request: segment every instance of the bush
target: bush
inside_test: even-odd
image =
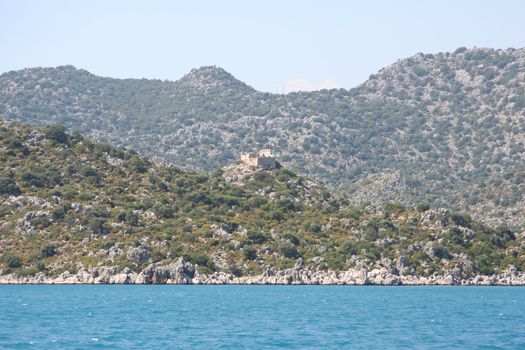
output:
[[[267,173],[262,171],[257,171],[253,176],[254,181],[261,183],[262,182],[270,182],[271,180],[271,175]]]
[[[447,250],[444,246],[436,244],[433,247],[433,252],[435,257],[442,259],[449,259],[450,257],[450,256]]]
[[[409,261],[410,259],[410,264],[414,266],[418,266],[422,264],[424,261],[428,261],[428,255],[422,251],[418,251],[420,250],[416,251],[410,256]]]
[[[350,240],[346,240],[340,245],[339,250],[342,254],[349,256],[357,254],[357,247],[355,242]]]
[[[495,234],[499,237],[506,241],[513,240],[517,239],[516,238],[515,234],[509,228],[505,227],[499,227],[495,230]]]
[[[47,269],[43,261],[38,261],[35,266],[37,270],[42,272],[47,271]]]
[[[233,264],[228,267],[228,272],[234,276],[239,277],[243,276],[242,275],[242,269],[238,266],[234,264]]]
[[[246,247],[244,248],[243,249],[243,254],[246,260],[255,260],[257,257],[257,251],[255,248],[251,247]]]
[[[31,225],[38,229],[44,229],[50,226],[51,225],[51,221],[46,217],[35,217],[30,220]]]
[[[123,211],[118,214],[117,219],[119,221],[127,224],[133,226],[137,226],[139,223],[139,217],[132,211]]]
[[[285,218],[285,214],[280,210],[279,209],[275,209],[270,212],[270,217],[272,220],[281,221]]]
[[[139,173],[143,173],[147,172],[148,168],[148,164],[147,162],[136,155],[134,155],[123,164],[129,169],[129,170],[138,172]]]
[[[30,187],[34,187],[32,186],[39,188],[46,186],[41,178],[41,177],[31,172],[25,172],[21,174],[21,178],[25,186]]]
[[[472,223],[472,221],[471,217],[467,214],[454,213],[452,214],[451,215],[451,219],[453,222],[455,224],[459,226],[470,228]]]
[[[88,220],[87,225],[91,232],[95,233],[96,234],[104,234],[108,233],[108,229],[105,226],[106,220],[100,217],[90,217]]]
[[[429,210],[430,209],[430,205],[427,203],[421,203],[416,206],[416,210],[419,212],[424,212]]]
[[[53,244],[48,244],[41,248],[41,256],[44,258],[54,256],[57,254],[56,246]]]
[[[4,257],[4,261],[6,265],[10,268],[18,268],[22,266],[21,258],[15,255],[8,255]]]
[[[44,136],[48,139],[51,140],[55,141],[59,143],[66,144],[68,143],[68,137],[64,130],[66,130],[64,126],[60,126],[58,125],[56,126],[48,126],[43,129]]]
[[[283,238],[289,241],[296,246],[300,244],[300,239],[294,234],[290,232],[286,232],[285,234],[284,232]]]
[[[167,205],[159,205],[154,208],[154,211],[157,217],[162,218],[172,218],[174,213],[174,209],[171,207]]]
[[[247,236],[248,240],[252,243],[257,244],[261,244],[266,242],[267,240],[267,235],[260,231],[248,231]]]
[[[52,212],[52,219],[56,221],[64,219],[66,213],[66,209],[63,207],[57,207],[59,208],[55,208]]]
[[[215,265],[211,259],[206,255],[202,254],[184,254],[183,257],[184,260],[196,265],[198,265],[202,267],[205,267],[213,271],[217,270],[216,269]]]
[[[162,251],[158,250],[153,250],[150,255],[151,258],[154,263],[159,262],[167,258],[166,257],[166,256]]]
[[[18,196],[21,192],[16,183],[13,179],[4,177],[0,179],[0,195],[5,194]]]
[[[281,255],[287,258],[297,258],[301,256],[299,252],[295,246],[292,243],[288,242],[281,242],[278,246],[278,250]]]
[[[57,185],[61,184],[61,177],[60,173],[57,169],[51,168],[45,168],[47,169],[39,168],[28,171],[21,173],[21,179],[26,187],[33,187],[42,188],[44,187],[51,188]]]
[[[445,234],[444,238],[444,242],[447,244],[452,245],[456,245],[465,246],[467,242],[466,241],[464,235],[464,234],[459,228],[455,227],[453,227]]]

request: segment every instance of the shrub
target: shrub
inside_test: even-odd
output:
[[[244,247],[243,250],[243,254],[246,260],[255,260],[257,257],[257,251],[255,248],[251,247]]]
[[[25,186],[30,187],[34,186],[40,188],[40,187],[44,187],[44,183],[40,176],[37,175],[31,172],[25,172],[21,174],[21,179],[25,185]]]
[[[257,244],[261,244],[267,241],[267,237],[266,234],[260,231],[248,231],[247,236],[248,240],[252,243]]]
[[[136,214],[132,211],[123,211],[118,214],[117,219],[119,221],[127,224],[133,226],[137,226],[139,223],[139,218],[137,214]]]
[[[137,155],[134,155],[129,159],[123,164],[129,169],[140,173],[144,173],[147,172],[148,168],[148,163]]]
[[[299,252],[295,246],[292,243],[284,241],[286,242],[281,242],[278,246],[278,250],[281,255],[287,258],[297,258],[301,256]]]
[[[66,144],[68,143],[68,137],[64,130],[66,130],[64,126],[61,126],[57,125],[55,126],[48,126],[43,129],[44,136],[48,139],[51,140],[55,141],[59,143]]]
[[[228,272],[234,276],[238,277],[242,276],[242,269],[238,266],[234,264],[233,264],[228,267]]]
[[[444,246],[436,244],[433,247],[433,252],[435,257],[442,259],[449,259],[450,257],[450,256],[447,250]]]
[[[66,211],[64,208],[65,207],[57,207],[59,208],[55,208],[52,212],[52,216],[53,220],[57,221],[60,220],[64,219]]]
[[[285,214],[281,211],[283,210],[275,209],[270,212],[270,217],[272,220],[281,221],[285,218]]]
[[[496,235],[506,241],[513,240],[517,239],[516,238],[515,234],[509,228],[505,227],[498,227],[497,229],[496,227],[495,233]]]
[[[37,270],[43,272],[43,271],[47,271],[47,269],[43,261],[38,261],[35,266]]]
[[[41,256],[44,258],[54,256],[57,254],[56,246],[53,244],[48,244],[41,248]]]
[[[6,265],[10,268],[18,268],[22,266],[21,258],[16,255],[7,255],[5,256],[4,257],[4,261]]]
[[[157,217],[162,218],[169,218],[173,217],[174,211],[175,210],[171,207],[167,205],[159,205],[154,208],[154,211]]]
[[[0,179],[0,195],[5,194],[18,196],[21,192],[16,183],[13,179],[4,177]]]
[[[339,250],[342,254],[349,256],[351,255],[355,255],[357,252],[357,247],[355,242],[350,240],[346,240],[340,245]]]
[[[99,176],[98,172],[94,169],[90,167],[86,166],[80,170],[80,172],[81,174],[86,177],[99,177]]]
[[[25,147],[23,143],[23,140],[16,136],[12,136],[12,137],[7,139],[7,147],[11,149],[22,149]]]
[[[290,232],[286,232],[285,234],[284,232],[283,238],[287,240],[291,243],[295,245],[299,245],[300,243],[300,239],[294,234]]]
[[[421,203],[416,206],[416,210],[419,212],[424,212],[429,210],[430,209],[430,205],[427,203]]]
[[[283,199],[278,201],[276,206],[284,213],[285,213],[296,210],[296,207],[294,203],[290,200],[286,199]]]
[[[445,234],[444,238],[444,242],[447,244],[452,245],[456,245],[465,246],[466,243],[463,232],[458,228],[457,227],[453,227]]]
[[[44,229],[50,226],[51,225],[51,221],[46,217],[35,217],[30,220],[32,226],[33,226],[38,229]]]
[[[53,168],[48,168],[44,169],[42,168],[38,168],[31,171],[22,172],[21,179],[25,186],[29,187],[33,186],[39,188],[48,187],[46,188],[51,188],[57,185],[61,184],[61,177],[60,173],[57,169]]]
[[[217,270],[216,269],[215,265],[211,259],[207,256],[203,254],[195,254],[189,253],[191,254],[185,254],[183,255],[183,259],[193,264],[199,265],[199,266],[208,268],[209,269],[213,271]]]
[[[88,220],[87,225],[91,232],[98,234],[106,234],[108,231],[106,227],[105,226],[106,220],[100,217],[90,217]]]
[[[452,214],[451,215],[451,219],[453,222],[455,224],[459,226],[466,227],[470,228],[472,223],[472,219],[471,218],[468,214],[454,213]]]
[[[418,266],[422,264],[423,262],[428,260],[428,255],[422,251],[415,251],[409,258],[411,265]]]
[[[166,256],[162,251],[158,250],[153,250],[150,254],[150,256],[153,262],[158,262],[163,260],[166,259]]]

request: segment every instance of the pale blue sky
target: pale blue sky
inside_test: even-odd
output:
[[[398,59],[420,52],[431,53],[454,50],[462,46],[470,47],[517,48],[525,46],[525,1],[509,0],[479,1],[327,1],[217,1],[119,1],[101,0],[79,1],[52,1],[0,0],[0,72],[36,66],[52,66],[71,64],[99,75],[124,78],[152,78],[176,80],[193,68],[205,65],[219,65],[258,90],[276,92],[293,89],[326,86],[353,87],[365,80],[369,75]]]

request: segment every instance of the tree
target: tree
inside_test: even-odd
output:
[[[16,255],[8,255],[4,257],[4,260],[6,264],[9,268],[18,268],[22,266],[21,258]]]
[[[251,247],[247,247],[243,248],[243,254],[247,261],[248,260],[255,260],[257,256],[257,251],[255,248]]]
[[[54,126],[48,126],[43,129],[44,136],[48,139],[55,141],[62,144],[67,144],[68,142],[68,136],[65,132],[65,127],[60,125],[56,125]]]
[[[247,236],[248,240],[255,244],[261,244],[267,241],[267,237],[263,232],[259,231],[249,231],[247,234]]]
[[[137,226],[139,223],[139,218],[137,214],[136,214],[132,211],[121,211],[117,217],[117,221],[123,222],[132,226]]]
[[[0,179],[0,195],[5,194],[18,196],[21,192],[16,183],[13,179],[4,177]]]
[[[279,253],[282,255],[287,258],[296,258],[300,257],[300,254],[297,249],[292,243],[285,241],[286,242],[281,242],[278,247]]]
[[[56,246],[53,244],[48,244],[41,248],[41,256],[44,258],[54,256],[57,254]]]

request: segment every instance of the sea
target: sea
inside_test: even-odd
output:
[[[259,286],[147,285],[2,285],[0,289],[0,349],[525,349],[525,287],[449,287],[441,286],[419,287],[337,286]]]

